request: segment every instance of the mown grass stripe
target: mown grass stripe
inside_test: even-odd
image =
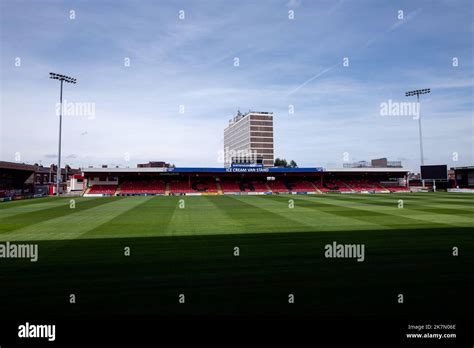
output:
[[[245,205],[248,212],[252,212],[252,220],[245,221],[247,230],[252,232],[255,231],[257,225],[257,232],[302,232],[314,230],[314,224],[312,227],[305,222],[294,218],[294,216],[283,214],[281,209],[283,209],[280,204],[276,204],[272,201],[263,201],[259,199],[259,196],[228,196],[241,204]],[[286,209],[290,210],[287,206]]]
[[[149,197],[150,199],[130,209],[115,217],[106,223],[96,227],[81,235],[81,238],[110,238],[112,235],[114,238],[135,237],[135,231],[137,236],[143,237],[167,235],[168,227],[169,224],[177,205],[178,198],[174,197]],[[128,197],[124,199],[133,201],[141,197]]]
[[[71,208],[69,200],[54,201],[54,204],[39,210],[35,210],[31,212],[23,212],[19,214],[15,214],[1,219],[0,232],[0,239],[3,234],[18,229],[28,227],[26,226],[37,224],[47,220],[54,219],[58,217],[70,215],[105,204],[106,204],[112,200],[122,199],[120,198],[105,198],[101,199],[93,198],[85,198],[80,200],[76,200],[75,208]]]
[[[71,214],[63,215],[57,218],[53,218],[12,231],[0,235],[1,240],[8,241],[37,240],[55,240],[74,239],[78,238],[83,234],[98,226],[106,223],[115,217],[150,199],[150,197],[138,197],[133,200],[118,198],[106,199],[103,204]]]
[[[0,202],[0,211],[9,209],[23,206],[24,205],[36,204],[53,201],[51,197],[41,197],[43,198],[26,199],[20,200],[8,201]],[[66,199],[64,198],[57,198],[56,196],[56,200]]]
[[[416,210],[425,211],[429,213],[446,214],[450,215],[455,214],[470,214],[474,213],[474,204],[460,204],[448,203],[443,200],[436,200],[439,202],[435,202],[427,197],[423,201],[419,201],[410,197],[389,196],[359,195],[344,195],[344,200],[358,204],[361,203],[377,206],[385,206],[391,208],[398,206],[398,200],[402,199],[405,206]]]
[[[73,197],[75,198],[60,198],[44,200],[42,199],[37,202],[30,201],[29,200],[30,204],[25,204],[18,206],[12,206],[11,208],[7,209],[0,210],[0,222],[4,223],[4,219],[8,218],[15,215],[22,214],[28,214],[28,216],[32,213],[48,209],[55,209],[62,206],[68,206],[69,208],[70,200],[73,199],[77,203],[86,201],[90,201],[99,199],[100,198],[95,198]]]
[[[373,214],[373,220],[377,219],[381,223],[389,227],[392,223],[387,222],[390,221],[390,216],[396,217],[393,220],[393,225],[400,225],[405,225],[409,228],[431,227],[468,226],[472,225],[472,221],[461,218],[463,217],[437,214],[430,214],[412,210],[408,208],[398,209],[398,207],[389,208],[382,206],[376,206],[363,203],[353,204],[346,201],[328,198],[320,202],[336,206],[355,209],[359,211],[370,212],[369,214]],[[306,196],[304,200],[314,200],[314,197]]]
[[[448,215],[448,220],[451,220],[454,216],[458,216],[457,222],[467,224],[474,223],[474,219],[471,214],[474,213],[474,200],[466,200],[466,204],[456,203],[458,204],[448,203],[446,198],[442,199],[437,198],[440,196],[424,196],[422,201],[415,199],[403,199],[404,210],[405,208],[414,211],[437,215],[437,219],[441,219],[440,214]],[[373,201],[363,203],[370,204],[377,204],[377,200],[371,200]],[[391,204],[397,205],[398,199]]]
[[[238,217],[231,213],[234,208],[229,204],[235,204],[235,202],[228,200],[221,200],[219,196],[204,196],[209,205],[212,209],[211,214],[213,218],[211,226],[206,227],[215,231],[223,231],[223,234],[232,233],[242,233],[249,232],[245,224],[246,219],[240,214],[241,218]]]
[[[266,207],[265,209],[276,212],[281,216],[307,226],[306,231],[331,231],[349,229],[380,229],[380,226],[370,221],[362,222],[349,218],[334,216],[322,209],[311,204],[295,204],[294,208],[289,208],[289,200],[296,202],[298,196],[270,196],[258,195],[254,204],[259,206]]]
[[[196,197],[186,201],[186,208],[176,210],[170,225],[170,235],[195,234],[227,234],[250,233],[257,233],[290,231],[296,229],[303,229],[305,226],[283,218],[278,215],[237,199],[233,196],[222,196],[218,197],[207,197],[203,204],[202,198]]]
[[[334,209],[327,209],[323,205],[301,199],[300,200],[301,195],[294,195],[289,197],[276,196],[272,196],[268,198],[263,196],[258,196],[266,200],[277,201],[284,204],[281,209],[282,213],[289,217],[298,221],[301,221],[311,226],[313,231],[328,231],[345,230],[349,229],[354,230],[370,230],[374,229],[379,230],[385,228],[372,219],[360,219],[353,214],[342,214],[342,209],[338,208]],[[293,200],[295,204],[293,209],[288,208],[288,200]],[[348,209],[347,211],[352,211],[352,209]]]

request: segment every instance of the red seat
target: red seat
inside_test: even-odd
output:
[[[357,192],[368,191],[382,192],[385,190],[378,182],[370,180],[350,180],[352,181],[347,181],[347,183],[353,190]]]
[[[165,185],[164,181],[158,180],[151,180],[149,181],[127,181],[123,183],[120,187],[120,194],[128,195],[131,194],[165,194]]]
[[[313,183],[318,190],[324,193],[328,192],[331,190],[327,188],[322,185],[321,182],[315,182]]]
[[[314,192],[315,190],[314,186],[310,183],[306,181],[298,181],[291,184],[290,184],[292,193],[293,192]]]
[[[280,181],[269,181],[267,182],[273,192],[280,193],[288,193],[289,191],[288,187],[282,182]]]
[[[198,192],[191,188],[188,182],[189,181],[184,182],[178,181],[171,181],[169,184],[169,189],[170,193],[175,194],[185,193],[189,193]]]
[[[233,181],[223,181],[220,183],[223,194],[224,193],[232,193],[241,192],[240,186],[235,182]]]
[[[251,183],[254,188],[254,192],[268,192],[269,190],[266,184],[262,182],[253,182]]]
[[[114,185],[93,185],[90,189],[88,193],[91,194],[102,194],[111,195],[115,194],[116,188],[118,186]]]
[[[344,182],[340,180],[336,180],[338,181],[335,181],[335,186],[337,186],[337,190],[340,192],[352,192],[351,188],[347,186],[348,185]]]

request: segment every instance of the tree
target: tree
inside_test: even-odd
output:
[[[289,164],[288,163],[286,159],[275,158],[274,165],[275,167],[292,168],[297,168],[298,166],[294,160],[291,160]]]
[[[275,167],[282,167],[287,168],[288,166],[287,161],[284,159],[276,158],[274,164]]]

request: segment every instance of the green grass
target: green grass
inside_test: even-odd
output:
[[[457,193],[413,194],[381,195],[320,195],[240,196],[75,198],[75,208],[71,210],[69,197],[0,203],[0,241],[34,241],[39,244],[39,261],[35,263],[26,260],[0,259],[0,308],[7,315],[29,314],[79,316],[103,316],[125,314],[305,314],[321,316],[350,315],[401,315],[417,313],[441,313],[466,317],[472,308],[474,249],[474,197]],[[361,263],[351,259],[325,259],[323,246],[332,242],[365,244],[366,260]],[[406,303],[398,306],[395,296],[404,293]],[[77,304],[68,304],[69,293],[77,294]],[[178,293],[186,294],[186,305],[178,304]],[[295,304],[287,304],[288,293],[295,294]],[[460,247],[460,256],[452,256],[452,246]],[[131,247],[131,257],[124,256],[125,246]],[[240,247],[240,257],[233,256],[234,246]],[[403,209],[398,208],[399,200],[403,200]],[[180,208],[181,199],[185,206]]]

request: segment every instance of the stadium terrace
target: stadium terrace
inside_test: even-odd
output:
[[[84,181],[83,196],[122,196],[145,195],[234,195],[287,194],[362,193],[379,193],[402,192],[410,190],[406,185],[408,170],[401,168],[349,168],[329,170],[320,167],[304,168],[286,168],[236,165],[231,167],[221,168],[192,168],[188,167],[174,168],[170,167],[144,168],[91,168],[83,169],[82,177]]]

